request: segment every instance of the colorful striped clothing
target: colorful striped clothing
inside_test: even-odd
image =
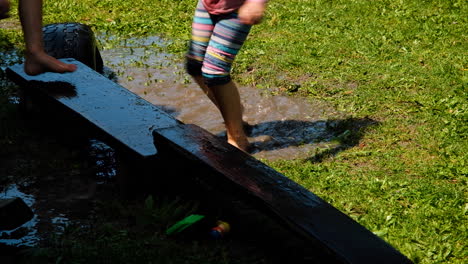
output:
[[[208,13],[215,15],[225,14],[230,13],[240,8],[244,2],[254,2],[265,3],[268,1],[266,0],[203,0],[204,5]]]
[[[239,20],[236,12],[219,15],[210,14],[205,7],[202,1],[209,1],[207,0],[199,0],[196,9],[192,27],[192,36],[187,56],[187,70],[190,75],[202,75],[207,85],[209,86],[226,84],[231,80],[230,75],[231,68],[235,57],[245,41],[252,26],[243,24]]]

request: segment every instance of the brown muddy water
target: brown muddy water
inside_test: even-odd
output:
[[[225,132],[223,120],[218,110],[184,71],[184,66],[180,59],[152,48],[147,45],[163,45],[163,41],[155,37],[141,40],[136,39],[128,40],[125,47],[106,50],[101,52],[106,66],[114,72],[118,83],[152,103],[161,107],[183,123],[197,125],[216,135],[223,136]],[[306,158],[314,153],[317,148],[328,148],[336,146],[329,141],[336,136],[327,127],[327,120],[339,118],[343,115],[322,101],[293,96],[273,95],[270,91],[248,86],[238,86],[244,109],[244,118],[251,126],[248,136],[250,142],[254,145],[256,150],[252,155],[256,158],[270,160]]]
[[[185,72],[181,59],[161,52],[164,42],[156,36],[143,39],[130,39],[124,42],[122,46],[101,51],[105,66],[105,74],[123,86],[152,103],[161,107],[177,119],[187,124],[195,124],[216,135],[225,136],[225,130],[221,114]],[[244,118],[251,126],[248,136],[250,142],[254,144],[256,150],[252,155],[257,158],[271,160],[307,158],[313,156],[316,150],[336,147],[337,143],[331,140],[337,136],[328,127],[328,120],[335,120],[344,116],[324,102],[291,96],[273,95],[270,91],[248,86],[239,86],[241,99],[245,109]],[[31,182],[16,182],[3,188],[0,198],[20,197],[35,211],[35,218],[17,229],[8,231],[0,231],[0,243],[17,246],[34,246],[43,238],[51,233],[60,234],[70,221],[76,224],[93,214],[93,205],[97,196],[113,195],[105,193],[107,182],[115,176],[115,160],[113,156],[113,150],[100,141],[92,141],[89,146],[97,169],[93,177],[63,177],[56,175]]]

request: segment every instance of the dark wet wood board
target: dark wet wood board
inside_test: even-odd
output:
[[[371,264],[380,263],[411,263],[407,258],[371,232],[308,190],[251,156],[231,146],[212,134],[197,126],[184,124],[172,127],[157,129],[153,132],[156,144],[170,148],[188,159],[208,168],[220,177],[229,179],[234,186],[240,186],[244,193],[252,200],[266,208],[298,233],[309,237],[315,245],[320,244],[324,251],[330,252],[330,261],[325,263],[367,263]]]
[[[9,78],[30,92],[41,93],[51,98],[96,126],[103,132],[114,138],[123,145],[144,157],[156,155],[157,151],[154,145],[151,131],[156,128],[171,127],[179,122],[156,106],[146,101],[137,95],[93,70],[80,62],[73,59],[60,59],[66,62],[78,65],[76,72],[60,74],[56,73],[47,73],[35,76],[29,76],[24,72],[22,63],[7,68],[7,73]]]
[[[412,263],[407,258],[383,240],[308,190],[251,156],[239,150],[198,126],[185,124],[175,119],[157,107],[77,61],[72,59],[62,59],[67,62],[78,64],[77,72],[62,74],[48,73],[37,76],[29,76],[25,74],[21,64],[7,68],[8,77],[27,90],[42,93],[75,112],[94,125],[143,157],[151,156],[158,153],[163,156],[166,150],[176,154],[180,162],[189,161],[195,164],[238,189],[239,193],[268,212],[279,221],[298,234],[309,239],[314,247],[318,247],[330,257],[322,263],[354,263],[358,264],[393,263]]]

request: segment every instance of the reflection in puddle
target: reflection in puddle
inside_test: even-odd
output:
[[[13,104],[19,104],[20,102],[20,98],[17,96],[12,96],[8,98],[9,102]]]
[[[132,44],[118,48],[105,50],[101,52],[105,65],[116,73],[116,79],[122,86],[139,95],[148,101],[162,108],[179,120],[187,124],[195,124],[207,130],[216,135],[224,136],[225,130],[222,117],[215,107],[184,71],[184,65],[172,55],[161,52],[161,40],[155,37],[146,39],[132,39]],[[319,148],[333,148],[334,144],[329,141],[336,135],[327,130],[325,120],[339,117],[340,113],[323,102],[317,100],[313,101],[309,99],[290,96],[271,96],[266,91],[251,87],[240,86],[239,90],[245,110],[244,117],[247,122],[253,126],[249,135],[249,139],[259,151],[254,153],[254,157],[272,160],[285,159],[305,158],[312,155]],[[150,48],[145,43],[158,43]]]
[[[10,50],[8,51],[0,52],[0,71],[4,72],[9,65],[12,65],[17,63],[21,63],[23,59],[22,60],[22,55],[16,50]]]
[[[31,220],[14,230],[0,231],[0,244],[19,247],[23,246],[30,247],[36,246],[45,238],[53,234],[62,234],[67,226],[72,223],[77,224],[82,221],[90,211],[90,207],[94,200],[98,185],[104,186],[114,179],[116,172],[116,167],[115,154],[114,150],[105,144],[97,140],[90,140],[88,148],[89,157],[92,163],[94,175],[65,175],[58,173],[57,175],[46,177],[36,181],[18,184],[12,184],[3,189],[0,195],[0,199],[20,197],[33,211],[35,216]]]
[[[59,214],[59,216],[51,218],[51,223],[55,226],[57,231],[56,233],[63,233],[63,232],[68,224],[69,220],[64,214]]]
[[[104,143],[98,140],[90,139],[90,154],[95,162],[96,166],[96,171],[95,175],[97,176],[98,180],[97,184],[101,184],[105,182],[105,180],[115,177],[117,173],[116,170],[116,162],[115,151],[110,147]]]

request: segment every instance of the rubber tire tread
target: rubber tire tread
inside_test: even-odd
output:
[[[81,23],[55,23],[46,25],[43,28],[43,32],[44,48],[47,54],[56,58],[73,58],[87,65],[87,66],[100,73],[103,73],[103,61],[96,43],[96,40],[93,32],[89,26]]]

